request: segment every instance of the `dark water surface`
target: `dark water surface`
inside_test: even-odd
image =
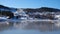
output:
[[[60,34],[60,26],[56,24],[52,23],[47,23],[49,22],[45,23],[47,22],[38,22],[34,21],[36,22],[32,22],[26,21],[28,22],[18,22],[12,23],[14,22],[7,22],[11,24],[0,24],[0,34]],[[0,21],[0,23],[1,23],[1,22]]]

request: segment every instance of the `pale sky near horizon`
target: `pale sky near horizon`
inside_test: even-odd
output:
[[[0,0],[0,4],[3,5],[10,7],[21,8],[36,8],[45,7],[49,7],[56,8],[60,9],[60,0]]]

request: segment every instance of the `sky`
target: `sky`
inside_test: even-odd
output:
[[[60,9],[60,0],[0,0],[0,5],[8,6],[8,7],[21,8],[34,8],[47,7],[56,8]]]

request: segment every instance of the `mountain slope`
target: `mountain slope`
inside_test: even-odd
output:
[[[54,19],[55,18],[55,13],[56,15],[60,15],[60,9],[56,9],[57,8],[41,7],[41,8],[36,8],[36,9],[33,9],[33,8],[27,8],[27,9],[22,8],[20,11],[19,8],[10,8],[10,7],[6,7],[6,6],[0,5],[0,12],[2,11],[2,13],[4,13],[3,15],[6,14],[7,16],[10,16],[11,18],[14,17],[14,12],[17,12],[17,14],[19,14],[19,11],[22,12],[21,14],[23,14],[23,13],[27,14],[28,16],[32,18],[37,18],[37,19]],[[6,13],[8,12],[9,13],[9,15],[7,15]],[[17,15],[17,16],[21,16],[21,15]],[[11,17],[12,14],[13,16]],[[10,14],[9,12],[11,12]],[[8,12],[8,11],[10,11]],[[22,10],[22,11],[21,10]],[[5,12],[5,13],[4,13]],[[1,13],[0,13],[1,14]],[[26,17],[27,17],[27,16]]]

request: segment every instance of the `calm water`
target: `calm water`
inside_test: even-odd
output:
[[[0,34],[59,34],[60,32],[60,26],[55,25],[57,24],[50,23],[46,22],[48,23],[44,22],[32,22],[26,21],[28,22],[18,22],[12,23],[14,22],[7,22],[11,24],[0,24]]]

